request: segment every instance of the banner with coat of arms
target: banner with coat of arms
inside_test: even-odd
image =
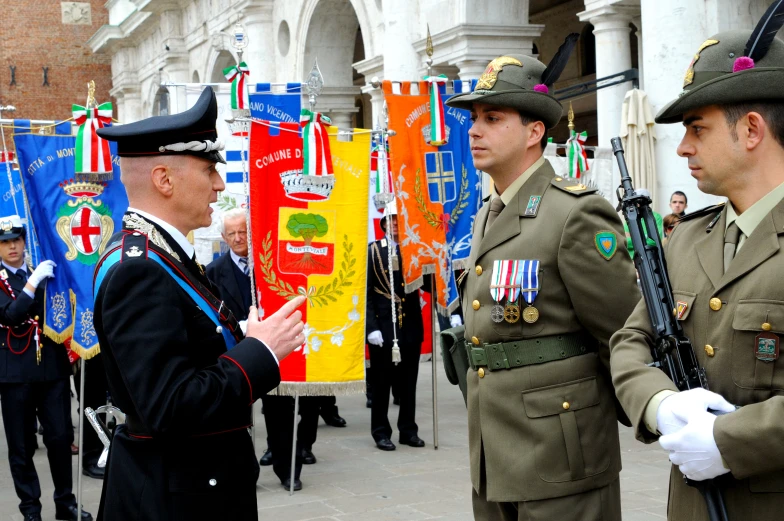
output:
[[[36,227],[42,258],[56,262],[55,277],[47,280],[44,333],[58,342],[64,342],[68,337],[72,337],[70,348],[86,360],[99,352],[98,340],[93,325],[93,304],[92,287],[93,267],[115,231],[122,229],[121,218],[128,206],[126,192],[120,181],[120,172],[115,143],[110,143],[112,172],[104,174],[75,174],[76,137],[70,136],[48,136],[28,134],[14,137],[25,192],[28,200],[31,218]]]
[[[22,186],[20,170],[13,164],[4,161],[4,153],[0,151],[0,192],[2,196],[0,200],[0,216],[19,215],[27,234],[26,245],[26,250],[29,255],[28,259],[36,266],[39,262],[39,251],[38,242],[33,225],[28,217],[28,209]],[[9,159],[13,159],[13,153],[9,152]]]
[[[481,180],[471,161],[467,132],[471,125],[467,111],[443,107],[447,142],[438,146],[431,143],[431,100],[427,82],[400,82],[400,93],[393,93],[392,82],[384,80],[383,87],[389,112],[389,127],[397,132],[389,138],[392,173],[397,200],[404,282],[407,293],[421,286],[424,275],[435,274],[438,310],[442,314],[447,314],[457,308],[459,301],[452,268],[460,268],[470,249],[472,223],[481,201]],[[412,92],[412,84],[418,85],[418,92]],[[439,84],[439,89],[445,89],[445,84]],[[442,100],[448,99],[442,91]]]
[[[364,322],[366,291],[366,250],[370,133],[354,134],[352,141],[339,141],[336,127],[327,126],[333,172],[312,171],[309,175],[303,171],[303,141],[298,123],[272,123],[265,121],[252,123],[250,149],[250,190],[252,249],[254,256],[254,275],[264,311],[270,313],[299,294],[308,297],[304,318],[306,343],[280,363],[282,382],[277,392],[288,395],[326,395],[364,392]]]

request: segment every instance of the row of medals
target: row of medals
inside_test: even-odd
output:
[[[521,317],[520,307],[516,302],[507,302],[505,306],[496,303],[491,309],[490,315],[492,320],[497,323],[507,322],[513,324],[519,321]],[[527,323],[531,324],[536,322],[539,318],[539,312],[537,308],[532,305],[529,305],[522,310],[522,319]]]

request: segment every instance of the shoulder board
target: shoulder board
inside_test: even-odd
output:
[[[136,231],[125,233],[122,240],[122,258],[120,262],[141,257],[146,259],[148,255],[148,236],[141,232]]]
[[[551,181],[551,185],[563,191],[575,196],[580,196],[598,192],[597,188],[589,187],[571,178],[556,176]]]
[[[700,209],[687,215],[682,217],[677,221],[678,223],[683,222],[700,217],[705,216],[722,211],[726,203],[723,202],[719,204]]]

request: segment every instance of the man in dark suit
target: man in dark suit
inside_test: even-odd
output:
[[[0,269],[0,393],[3,421],[8,448],[9,464],[17,495],[20,499],[19,507],[25,521],[41,521],[40,483],[33,463],[36,413],[43,427],[43,442],[46,447],[55,490],[56,520],[77,520],[76,500],[72,492],[72,462],[70,446],[73,438],[70,416],[70,367],[65,347],[42,334],[42,318],[44,311],[44,280],[54,276],[55,263],[44,260],[33,272],[25,263],[25,246],[26,232],[19,217],[14,215],[0,219],[0,256],[3,260]],[[93,520],[89,513],[82,511],[82,521]]]
[[[369,244],[366,328],[370,354],[370,384],[372,388],[371,421],[371,433],[379,449],[387,451],[395,450],[395,444],[391,441],[392,431],[388,418],[390,388],[396,383],[400,401],[398,420],[399,442],[414,447],[424,447],[425,442],[418,437],[418,427],[415,421],[416,386],[421,345],[424,339],[424,332],[418,292],[405,293],[403,279],[400,269],[396,210],[391,206],[386,213],[387,238]],[[393,360],[393,340],[396,336],[401,361],[396,368]],[[389,270],[388,253],[390,246],[394,253],[392,277]],[[393,304],[395,315],[393,324]]]
[[[223,161],[215,127],[218,106],[214,92],[208,86],[192,108],[180,114],[150,118],[135,123],[99,129],[99,136],[116,142],[130,207],[123,218],[123,230],[114,237],[95,268],[95,329],[99,340],[113,402],[126,414],[126,423],[117,427],[110,449],[98,517],[110,521],[181,521],[195,519],[229,519],[233,521],[257,521],[256,484],[259,472],[249,432],[253,402],[280,383],[279,361],[304,342],[302,315],[297,309],[305,300],[297,297],[260,322],[256,308],[250,308],[245,339],[231,311],[216,297],[217,291],[195,259],[194,248],[185,237],[191,230],[211,224],[211,204],[225,186],[214,164]]]
[[[206,269],[207,276],[217,287],[220,296],[241,323],[247,320],[248,310],[251,306],[252,284],[248,262],[247,224],[245,211],[241,209],[232,209],[222,215],[220,223],[222,237],[229,247],[229,251],[208,265]],[[261,398],[264,406],[265,424],[267,432],[267,448],[259,463],[263,466],[271,465],[285,488],[289,489],[291,444],[294,406],[292,397],[266,395]],[[312,452],[312,445],[316,442],[318,418],[322,402],[331,398],[335,410],[329,417],[336,417],[345,422],[337,413],[333,397],[300,397],[300,420],[297,437],[298,455],[296,459],[294,490],[300,490],[302,486],[300,476],[302,464],[316,464],[316,459]]]

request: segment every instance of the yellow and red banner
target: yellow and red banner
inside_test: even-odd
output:
[[[299,294],[308,297],[304,313],[306,344],[280,362],[282,382],[278,390],[279,394],[320,395],[360,393],[365,391],[364,369],[365,319],[370,133],[355,133],[350,141],[338,141],[336,127],[328,128],[333,170],[333,175],[304,175],[303,170],[303,144],[299,125],[295,123],[254,122],[251,129],[250,150],[250,205],[254,273],[261,307],[270,313]]]
[[[452,279],[451,259],[446,236],[448,228],[452,225],[452,217],[445,211],[444,204],[455,199],[456,194],[455,175],[451,157],[432,144],[431,113],[431,102],[428,82],[399,82],[400,93],[393,93],[393,83],[387,80],[382,82],[389,113],[389,127],[397,132],[389,137],[392,174],[398,211],[398,226],[401,242],[402,270],[407,293],[422,286],[424,275],[435,274],[438,311],[445,315],[449,307],[449,286]],[[411,85],[417,85],[419,90],[412,93]]]

